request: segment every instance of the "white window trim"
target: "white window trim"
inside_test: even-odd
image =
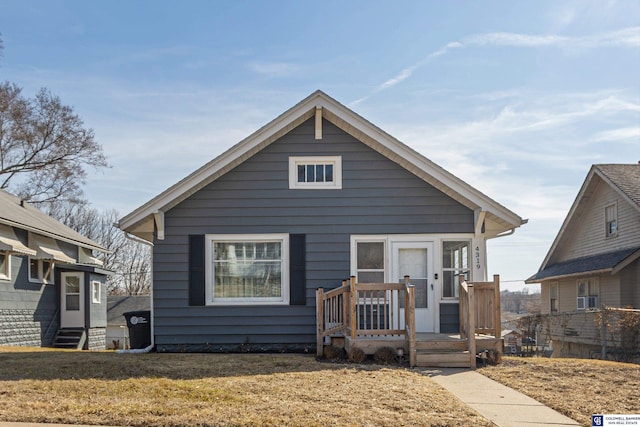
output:
[[[94,280],[95,281],[91,281],[91,287],[92,303],[96,304],[100,304],[101,302],[101,296],[102,288],[101,290],[102,285],[100,281]],[[98,293],[97,294],[97,299],[96,296],[95,288],[97,286]]]
[[[5,257],[5,265],[4,270],[0,270],[0,280],[6,281],[10,281],[11,279],[11,261],[12,255],[11,257],[11,252],[7,251],[1,251],[2,255],[3,253]]]
[[[277,234],[227,234],[205,235],[205,266],[206,304],[214,306],[266,305],[289,305],[290,301],[289,258],[289,234],[283,233]],[[213,263],[213,254],[212,243],[217,241],[232,242],[249,242],[272,241],[281,241],[281,254],[282,258],[281,277],[282,281],[281,286],[281,298],[214,298],[213,287],[213,278],[214,274]]]
[[[342,189],[342,160],[341,156],[291,156],[289,159],[289,189]],[[297,181],[297,166],[301,164],[332,164],[334,171],[334,178],[333,182],[313,182],[309,183],[305,182],[302,183]]]
[[[29,281],[33,283],[55,284],[54,274],[55,264],[52,260],[39,259],[28,257],[28,273]],[[32,259],[36,261],[38,266],[38,276],[34,278],[31,274],[31,263]],[[50,266],[49,276],[50,280],[44,279],[45,275],[44,266],[44,262],[48,262]]]

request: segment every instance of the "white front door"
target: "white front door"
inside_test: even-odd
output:
[[[416,332],[435,332],[435,301],[433,256],[434,252],[434,242],[391,242],[392,250],[392,281],[397,282],[403,282],[405,276],[409,276],[411,285],[415,286],[415,312]]]
[[[63,272],[61,275],[61,316],[60,318],[61,328],[85,327],[84,314],[84,273],[80,272]]]

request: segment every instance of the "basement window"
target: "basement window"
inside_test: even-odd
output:
[[[342,189],[342,169],[341,156],[307,156],[305,157],[289,157],[289,189]]]

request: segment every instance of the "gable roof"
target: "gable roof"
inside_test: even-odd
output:
[[[389,159],[395,162],[460,203],[477,212],[484,212],[486,236],[492,237],[511,231],[527,222],[514,213],[396,139],[324,93],[318,90],[222,154],[121,219],[118,226],[123,230],[151,242],[155,228],[162,230],[163,214],[196,192],[217,179],[250,157],[307,120],[315,116],[319,112],[322,117]]]
[[[573,217],[580,214],[586,202],[594,191],[594,184],[596,180],[600,179],[617,192],[636,209],[640,212],[640,163],[636,164],[596,164],[592,166],[558,233],[537,273],[525,281],[525,283],[534,283],[538,280],[546,279],[585,272],[591,272],[603,269],[608,271],[613,269],[627,258],[617,260],[618,256],[622,256],[624,251],[630,251],[627,256],[637,257],[637,248],[631,248],[606,254],[599,254],[592,257],[584,257],[559,263],[549,264],[555,251],[565,235]],[[596,260],[597,257],[603,257],[603,260]]]
[[[13,227],[20,228],[41,235],[89,249],[104,252],[109,252],[97,243],[54,219],[28,203],[23,201],[19,198],[5,191],[0,190],[0,224],[4,224]]]

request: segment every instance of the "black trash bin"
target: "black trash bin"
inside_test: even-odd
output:
[[[133,311],[123,313],[127,323],[129,334],[130,344],[130,348],[135,349],[143,349],[151,345],[150,311]]]

